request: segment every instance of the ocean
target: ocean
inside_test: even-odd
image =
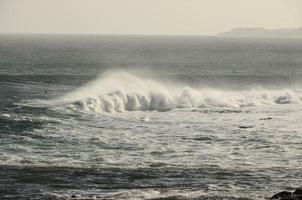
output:
[[[112,200],[119,199],[181,199],[266,199],[278,192],[302,187],[302,40],[281,38],[244,38],[181,36],[108,36],[86,35],[25,35],[1,34],[0,39],[0,199],[108,199]]]

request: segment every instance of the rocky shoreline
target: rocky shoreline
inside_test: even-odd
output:
[[[299,188],[297,189],[293,192],[284,191],[276,194],[271,197],[270,200],[302,200],[302,188]]]
[[[294,191],[295,192],[283,191],[272,196],[269,200],[302,200],[302,188],[299,188]],[[186,197],[178,196],[168,196],[170,197],[152,198],[152,200],[183,200],[187,199]],[[84,199],[79,195],[71,195],[71,199],[78,199],[85,200],[85,197]],[[209,199],[205,197],[198,197],[196,198],[191,198],[189,199],[196,200]]]

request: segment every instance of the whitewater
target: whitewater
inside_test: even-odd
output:
[[[109,112],[140,111],[167,111],[179,108],[185,108],[189,109],[198,108],[223,107],[231,107],[236,108],[280,104],[300,104],[302,99],[301,92],[297,89],[266,89],[259,87],[236,91],[228,90],[222,90],[210,88],[194,88],[178,83],[157,81],[143,77],[139,77],[123,71],[110,71],[103,74],[95,80],[80,88],[64,96],[62,100],[71,102],[70,109],[91,111],[98,112]]]

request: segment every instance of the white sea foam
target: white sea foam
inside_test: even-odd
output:
[[[243,107],[267,105],[282,104],[301,103],[301,93],[291,89],[283,89],[277,90],[265,89],[260,87],[244,90],[224,90],[209,88],[194,88],[187,86],[173,83],[156,81],[148,78],[136,76],[126,72],[116,71],[106,73],[90,83],[64,96],[62,100],[69,102],[69,108],[75,109],[86,110],[97,112],[113,112],[136,111],[167,111],[172,109],[181,108],[226,107]]]

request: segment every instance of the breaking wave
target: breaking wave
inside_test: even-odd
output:
[[[100,112],[113,112],[136,111],[166,111],[178,108],[197,108],[220,107],[246,107],[266,105],[280,104],[301,103],[302,99],[301,93],[292,89],[272,90],[260,88],[260,87],[251,89],[234,91],[230,90],[223,90],[208,88],[194,88],[169,82],[162,82],[136,76],[126,72],[107,72],[92,82],[64,96],[63,100],[68,102],[68,108],[78,110]]]

